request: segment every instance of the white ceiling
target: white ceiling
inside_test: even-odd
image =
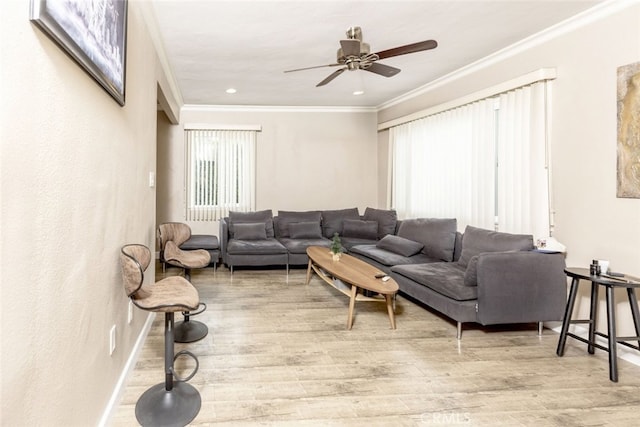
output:
[[[288,1],[154,0],[153,7],[165,52],[185,104],[212,105],[309,106],[335,106],[376,107],[592,7],[601,1],[556,0],[456,1],[415,0],[377,1]],[[361,26],[364,41],[370,44],[372,53],[424,40],[435,39],[439,45],[436,49],[380,60],[384,64],[403,69],[397,76],[387,78],[362,70],[345,72],[326,86],[314,86],[337,69],[331,67],[288,73],[284,70],[335,63],[339,40],[347,38],[345,32],[351,26]],[[363,95],[353,96],[353,90],[365,90]],[[232,86],[237,92],[231,95],[224,91]]]

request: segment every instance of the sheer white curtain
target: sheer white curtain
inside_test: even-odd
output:
[[[510,232],[532,234],[537,237],[549,236],[549,210],[546,144],[546,110],[545,81],[390,128],[391,158],[391,206],[396,209],[400,218],[425,217],[457,217],[459,231],[467,225]]]
[[[497,187],[498,207],[496,223],[499,230],[510,232],[526,232],[538,237],[549,236],[549,191],[546,131],[546,83],[541,82],[512,91],[500,95],[500,113],[498,119],[498,165]]]
[[[494,100],[484,100],[391,128],[390,135],[392,150],[392,205],[397,211],[400,218],[425,217],[457,217],[459,229],[463,229],[467,224],[492,228],[494,217],[494,199],[493,194],[495,147],[494,104]]]
[[[231,211],[249,211],[255,209],[255,156],[256,132],[243,130],[185,130],[186,190],[186,219],[193,221],[209,221],[221,219]]]

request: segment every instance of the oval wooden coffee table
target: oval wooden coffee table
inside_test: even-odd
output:
[[[381,278],[374,278],[377,274],[385,274],[377,268],[361,260],[343,253],[339,261],[333,261],[331,253],[327,247],[312,246],[306,249],[309,260],[306,281],[309,285],[312,269],[327,283],[344,294],[350,296],[349,310],[347,324],[347,329],[352,329],[355,301],[371,301],[386,302],[391,328],[396,329],[393,305],[393,298],[399,289],[397,283],[391,278],[384,282]],[[359,289],[371,291],[380,294],[380,297],[368,297],[358,292]],[[341,287],[334,282],[334,278],[342,281],[349,286]]]

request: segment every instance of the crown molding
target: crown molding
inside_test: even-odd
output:
[[[248,105],[208,105],[186,104],[181,107],[181,112],[255,112],[278,113],[343,113],[377,113],[377,107],[364,107],[316,106],[270,106]]]
[[[638,0],[607,0],[591,8],[517,42],[511,45],[428,83],[405,94],[380,104],[376,109],[378,112],[385,109],[404,102],[442,86],[449,84],[465,76],[516,55],[560,36],[571,32],[632,6],[638,5]]]
[[[147,27],[148,32],[155,49],[160,65],[166,77],[169,89],[179,106],[184,105],[184,101],[171,66],[167,57],[165,47],[158,26],[154,7],[152,1],[136,1],[135,4],[140,10]]]

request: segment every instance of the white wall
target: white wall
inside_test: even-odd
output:
[[[98,424],[148,314],[135,309],[133,323],[127,324],[127,300],[122,285],[119,262],[120,247],[126,243],[155,244],[155,190],[148,187],[148,173],[155,170],[156,135],[157,60],[135,1],[129,3],[126,105],[122,108],[90,77],[37,28],[29,22],[29,1],[3,1],[0,21],[1,59],[1,179],[1,323],[2,426],[35,425],[85,426]],[[115,324],[117,328],[116,351],[109,356],[109,329]],[[154,280],[153,267],[147,279]]]
[[[640,277],[640,199],[616,199],[616,67],[640,61],[640,7],[638,3],[624,10],[616,10],[622,2],[618,2],[578,25],[566,34],[560,34],[540,44],[521,47],[522,52],[495,58],[484,66],[469,70],[421,95],[381,111],[379,115],[380,123],[445,102],[520,76],[541,68],[556,67],[558,77],[553,83],[551,137],[553,192],[555,208],[555,237],[568,247],[567,266],[587,267],[594,258],[610,260],[612,269]],[[634,335],[628,301],[624,292],[617,293],[618,331],[624,335]],[[579,315],[588,317],[587,293],[583,292],[577,308]],[[602,302],[600,308],[600,327],[604,328],[606,316]]]
[[[373,207],[384,206],[384,201],[378,201],[378,159],[376,130],[376,114],[372,111],[292,111],[264,108],[252,110],[248,108],[225,111],[205,107],[182,109],[180,126],[163,125],[162,133],[167,136],[159,142],[158,159],[164,164],[157,173],[166,175],[159,179],[158,200],[158,223],[169,221],[184,221],[184,147],[183,124],[202,123],[225,125],[258,125],[262,127],[257,140],[257,165],[256,210],[273,209],[275,215],[278,210],[308,210],[358,207],[362,214],[367,206]],[[218,234],[218,222],[189,222],[194,233]]]

